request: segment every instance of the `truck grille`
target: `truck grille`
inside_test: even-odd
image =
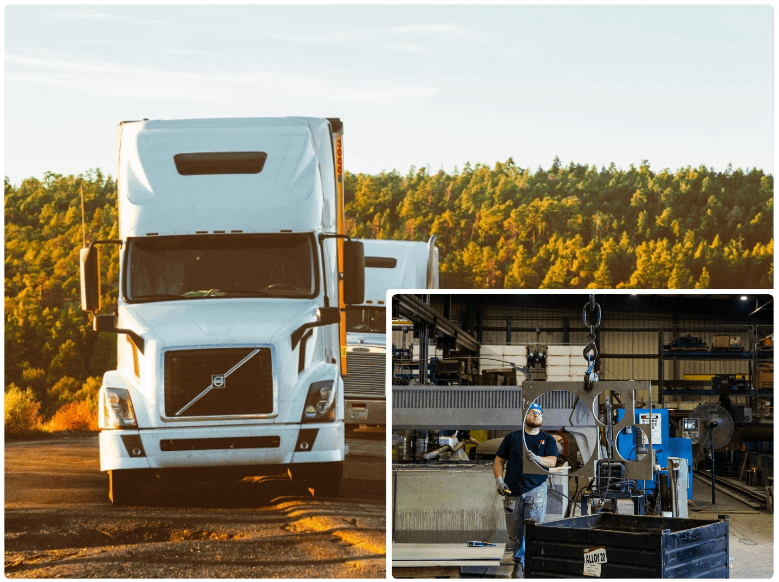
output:
[[[237,415],[271,414],[274,410],[273,384],[271,354],[270,348],[228,348],[224,349],[204,349],[169,351],[164,354],[165,415],[169,417],[218,416]]]
[[[347,375],[344,379],[345,395],[347,399],[356,397],[385,398],[386,353],[364,353],[349,351],[347,358]]]

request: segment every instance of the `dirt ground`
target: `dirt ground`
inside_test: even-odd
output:
[[[339,497],[326,499],[312,497],[308,490],[285,477],[259,477],[219,483],[145,487],[141,506],[112,507],[107,495],[107,477],[99,472],[98,443],[96,434],[64,434],[45,439],[5,443],[5,576],[14,578],[386,578],[386,481],[384,429],[362,429],[346,435],[350,445]]]

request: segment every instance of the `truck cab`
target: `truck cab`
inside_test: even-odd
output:
[[[439,273],[438,264],[438,250],[435,245],[436,236],[432,235],[428,242],[362,239],[365,261],[365,300],[361,304],[348,307],[346,323],[347,336],[348,374],[345,380],[345,420],[348,431],[362,425],[386,425],[386,332],[387,328],[386,309],[387,292],[391,289],[437,289]]]
[[[81,252],[82,308],[93,313],[94,330],[118,334],[117,369],[105,373],[99,395],[100,466],[110,477],[109,497],[116,505],[135,502],[145,479],[178,475],[251,475],[284,473],[311,482],[316,494],[336,494],[345,452],[341,317],[347,303],[362,303],[364,268],[361,243],[344,240],[340,121],[315,118],[242,118],[122,122],[119,127],[118,241],[94,241]],[[100,276],[97,249],[106,243],[119,245],[119,296],[114,313],[100,314]]]

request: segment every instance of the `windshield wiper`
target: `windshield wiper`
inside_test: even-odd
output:
[[[223,297],[221,296],[241,296],[264,297],[274,296],[275,294],[264,291],[252,290],[246,290],[224,289],[213,288],[206,290],[207,289],[189,291],[183,294],[183,297],[188,298]]]
[[[274,296],[274,293],[270,293],[266,291],[252,290],[220,290],[214,290],[213,295],[234,296],[242,296],[263,297],[267,297]]]
[[[182,299],[182,295],[176,294],[152,294],[150,295],[143,295],[131,298],[135,301],[147,301],[163,299]]]

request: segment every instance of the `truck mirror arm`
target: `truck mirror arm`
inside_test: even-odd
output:
[[[306,331],[311,328],[340,323],[340,309],[336,307],[324,307],[318,309],[317,316],[317,321],[304,323],[291,334],[292,349],[295,349]]]
[[[139,334],[132,330],[126,329],[121,329],[116,327],[117,316],[113,314],[101,315],[94,314],[93,325],[93,330],[97,332],[101,332],[119,334],[126,334],[131,338],[142,355],[144,353],[145,345],[145,340]]]

